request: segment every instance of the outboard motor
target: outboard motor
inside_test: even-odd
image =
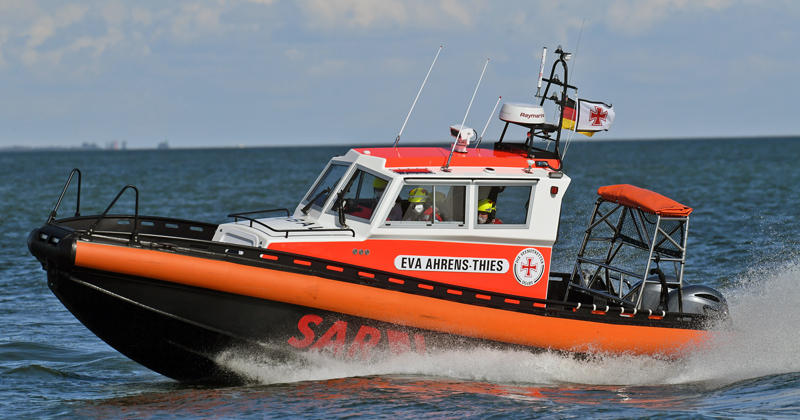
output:
[[[645,310],[660,311],[672,311],[666,306],[662,306],[662,299],[666,300],[670,305],[672,301],[667,293],[662,293],[663,285],[677,287],[677,278],[674,276],[664,276],[663,280],[657,275],[652,275],[647,278],[647,282],[643,290],[643,294],[641,304],[641,309]]]
[[[684,283],[683,290],[683,302],[682,309],[684,313],[701,314],[712,316],[724,316],[728,314],[727,302],[721,293],[714,288],[704,285],[693,285]],[[661,304],[662,286],[657,276],[650,276],[644,288],[644,293],[641,304],[642,310],[649,310],[658,311]],[[674,276],[665,276],[666,283],[671,286],[668,295],[666,307],[660,309],[669,312],[679,312],[679,293]]]
[[[688,313],[703,314],[711,316],[726,316],[728,313],[728,307],[727,302],[720,292],[713,288],[705,285],[685,285],[682,290],[683,298],[683,312]],[[669,294],[668,312],[679,312],[678,299],[678,289],[673,289]]]

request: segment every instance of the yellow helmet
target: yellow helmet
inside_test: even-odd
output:
[[[372,184],[373,189],[384,189],[388,183],[388,181],[380,178],[375,178],[375,179]]]
[[[411,190],[409,194],[409,203],[424,203],[427,199],[428,193],[426,189],[420,188],[416,188]]]
[[[490,213],[496,211],[495,202],[494,202],[487,198],[482,200],[478,203],[478,211],[481,212],[485,212]]]

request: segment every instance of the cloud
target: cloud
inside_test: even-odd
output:
[[[27,66],[41,70],[60,65],[65,57],[88,50],[93,60],[80,62],[76,68],[80,71],[96,67],[98,58],[111,47],[125,41],[124,23],[129,20],[128,6],[118,1],[113,1],[94,7],[81,4],[69,4],[50,14],[38,13],[33,19],[27,29],[22,32],[20,37],[26,40],[20,56],[21,62]],[[86,35],[88,27],[93,24],[87,21],[98,18],[107,24],[105,33],[95,36]]]
[[[454,19],[456,23],[466,26],[470,26],[474,23],[474,19],[472,11],[456,0],[443,0],[440,5],[442,11],[448,16]]]
[[[221,6],[211,7],[198,3],[193,3],[189,4],[183,4],[177,14],[172,20],[171,33],[178,39],[184,41],[190,41],[209,34],[218,34],[226,31],[226,26],[220,22],[220,16],[223,11]]]
[[[305,56],[304,54],[296,49],[292,48],[292,49],[286,51],[285,54],[287,58],[291,61],[302,60]]]
[[[346,0],[333,1],[323,0],[305,0],[298,3],[306,19],[306,25],[311,28],[330,30],[345,28],[356,29],[380,29],[388,26],[403,27],[424,27],[430,29],[444,29],[461,26],[473,26],[481,12],[489,8],[489,3],[484,0],[461,1],[457,0],[423,1],[386,0],[380,1]]]
[[[149,26],[153,23],[155,14],[146,9],[139,7],[132,7],[130,16],[133,23],[140,24],[145,26]]]
[[[402,74],[406,72],[413,71],[418,69],[417,64],[414,60],[409,59],[405,58],[393,57],[388,57],[381,61],[380,67],[383,71],[390,72],[398,74]]]
[[[668,20],[676,13],[691,12],[718,11],[733,6],[735,2],[723,0],[651,0],[644,2],[633,0],[616,0],[608,9],[606,14],[608,26],[613,29],[632,35],[648,32],[657,23]]]
[[[307,69],[307,73],[311,76],[318,77],[327,77],[352,73],[357,69],[350,63],[344,60],[324,60],[321,64],[310,67]]]
[[[112,1],[102,6],[102,15],[107,24],[116,26],[120,25],[125,22],[128,18],[128,11],[126,5],[119,1]]]
[[[340,25],[351,27],[369,28],[379,23],[405,23],[408,18],[405,4],[399,0],[390,0],[371,2],[352,0],[331,1],[325,0],[308,0],[298,3],[307,17],[309,27],[317,27],[330,28]]]
[[[9,28],[0,28],[0,68],[6,67],[6,61],[3,54],[3,45],[8,41],[8,37],[10,30]]]
[[[68,27],[81,20],[89,9],[89,6],[70,4],[56,11],[52,16],[48,15],[39,17],[30,27],[27,32],[28,40],[25,46],[30,49],[40,46],[47,40],[54,35],[57,30]]]

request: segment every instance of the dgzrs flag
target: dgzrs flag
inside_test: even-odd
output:
[[[578,99],[578,107],[576,109],[574,100],[568,98],[565,106],[562,127],[569,130],[575,130],[580,133],[591,137],[596,131],[607,131],[613,123],[615,117],[615,113],[612,105],[608,105],[602,102],[597,102]]]

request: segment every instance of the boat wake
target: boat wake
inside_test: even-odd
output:
[[[727,293],[733,326],[733,332],[721,336],[713,348],[693,355],[684,361],[681,374],[675,376],[671,382],[719,382],[725,384],[763,376],[800,372],[800,360],[797,356],[797,347],[800,342],[800,332],[796,327],[800,322],[800,290],[797,286],[800,281],[800,259],[796,259],[778,266],[768,265],[742,274],[738,280],[738,286]]]
[[[795,261],[775,271],[743,273],[738,287],[728,292],[733,330],[721,334],[711,347],[679,360],[668,360],[650,356],[614,355],[576,356],[553,352],[537,353],[488,349],[449,351],[426,355],[409,352],[391,359],[369,363],[358,360],[344,360],[325,353],[309,352],[292,360],[271,361],[260,355],[232,350],[219,355],[217,361],[222,365],[257,383],[268,384],[326,380],[339,378],[384,375],[414,375],[496,383],[553,385],[561,384],[612,385],[702,384],[717,387],[752,378],[800,371],[800,358],[795,357],[797,346],[800,341],[800,332],[795,326],[800,324],[800,312],[797,304],[800,300],[800,262]]]

